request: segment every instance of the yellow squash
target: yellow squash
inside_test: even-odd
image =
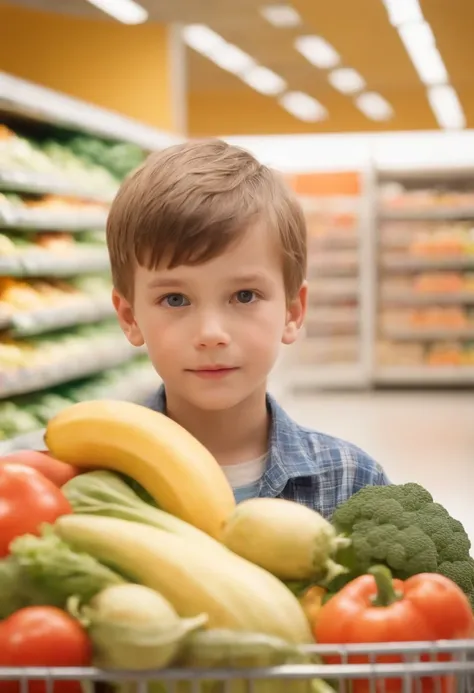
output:
[[[275,498],[254,498],[245,501],[238,505],[225,524],[220,538],[227,548],[246,559],[256,564],[285,581],[329,581],[344,571],[333,559],[339,549],[346,546],[350,543],[348,539],[337,536],[335,528],[317,512],[296,502]]]
[[[223,472],[212,455],[203,445],[181,426],[166,416],[134,403],[117,401],[100,400],[79,403],[65,409],[50,421],[46,429],[45,442],[54,457],[82,468],[100,468],[113,470],[130,476],[143,486],[162,509],[182,519],[214,537],[218,536],[224,523],[236,507],[233,492]]]
[[[83,551],[114,567],[131,580],[157,591],[170,603],[181,618],[191,618],[207,613],[209,628],[220,628],[249,633],[260,633],[280,638],[294,644],[308,643],[312,641],[308,620],[298,600],[283,583],[267,572],[224,549],[216,542],[215,551],[209,542],[201,543],[152,527],[119,519],[84,515],[70,515],[59,518],[55,524],[55,530],[62,539],[78,550]]]

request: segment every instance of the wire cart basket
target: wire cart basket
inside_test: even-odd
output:
[[[110,684],[130,693],[266,693],[317,692],[318,688],[312,686],[316,680],[325,681],[322,685],[339,693],[474,693],[474,640],[352,645],[310,645],[303,649],[309,663],[291,664],[262,669],[224,668],[220,669],[178,668],[144,672],[130,671],[108,671],[93,669],[0,668],[0,689],[22,693],[55,693],[57,684],[67,681],[80,681],[84,691],[111,690]]]

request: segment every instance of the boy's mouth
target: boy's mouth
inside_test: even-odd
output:
[[[189,372],[191,372],[202,378],[216,378],[223,377],[239,369],[233,367],[222,365],[209,365],[194,369],[189,369]]]

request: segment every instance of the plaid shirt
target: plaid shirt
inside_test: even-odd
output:
[[[330,518],[336,507],[366,485],[388,485],[390,482],[383,470],[374,460],[356,446],[337,438],[323,434],[301,426],[294,422],[270,395],[267,395],[267,407],[271,416],[271,424],[268,460],[266,470],[260,482],[259,497],[279,497],[297,502],[316,510],[326,518]],[[166,398],[163,386],[148,403],[149,408],[162,413],[166,413]]]

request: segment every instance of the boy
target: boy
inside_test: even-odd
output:
[[[150,156],[123,184],[112,205],[107,223],[107,239],[114,283],[113,302],[122,328],[131,345],[146,345],[151,360],[164,384],[148,406],[169,415],[201,441],[217,459],[233,488],[237,501],[256,496],[284,497],[305,504],[330,518],[336,506],[364,486],[389,484],[383,470],[361,450],[341,440],[296,425],[266,391],[267,378],[277,358],[281,343],[288,345],[295,342],[304,319],[307,305],[305,220],[300,205],[275,172],[259,164],[249,153],[215,139],[181,144]]]

